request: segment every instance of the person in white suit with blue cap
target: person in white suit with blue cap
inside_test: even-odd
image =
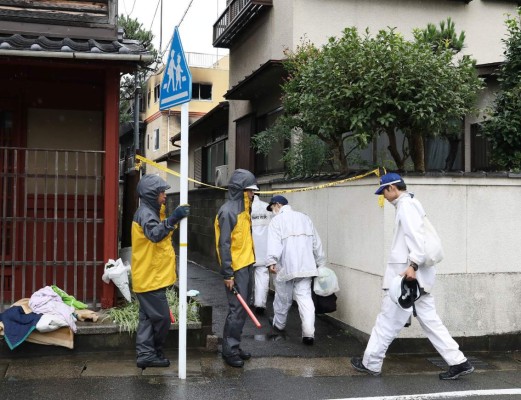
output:
[[[416,318],[432,344],[449,366],[448,371],[439,374],[440,380],[452,380],[473,372],[474,368],[461,351],[436,312],[434,297],[430,292],[435,280],[435,266],[424,266],[426,260],[425,247],[425,229],[424,222],[425,212],[420,202],[408,191],[405,182],[399,174],[387,173],[380,178],[380,185],[375,194],[384,196],[396,209],[393,241],[383,280],[384,295],[380,312],[373,328],[363,357],[352,357],[351,366],[358,371],[375,376],[380,375],[384,358],[388,347],[398,335],[410,318],[414,308]],[[389,291],[396,276],[403,276],[408,281],[417,280],[420,287],[421,296],[414,302],[414,307],[402,308],[391,297]]]

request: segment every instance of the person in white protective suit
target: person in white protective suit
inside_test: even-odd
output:
[[[380,376],[384,357],[389,346],[406,324],[414,311],[419,323],[432,344],[449,366],[448,371],[438,374],[441,380],[455,379],[473,372],[474,368],[460,350],[458,345],[449,333],[436,312],[434,298],[430,293],[435,280],[435,266],[426,266],[424,222],[425,212],[421,204],[407,188],[401,176],[395,173],[388,173],[380,178],[380,185],[375,194],[381,195],[396,208],[396,213],[392,246],[383,279],[384,294],[381,307],[366,348],[363,357],[352,357],[351,366],[358,371],[375,376]],[[418,280],[421,295],[414,303],[414,307],[402,308],[392,300],[390,292],[395,277],[401,275],[408,281]]]
[[[274,315],[272,322],[273,331],[281,331],[285,329],[288,313],[294,299],[296,300],[302,324],[302,340],[304,344],[313,345],[315,328],[315,309],[311,293],[312,278],[318,275],[317,267],[326,265],[326,258],[322,248],[321,240],[311,220],[307,215],[293,210],[284,196],[277,195],[272,198],[267,208],[275,214],[269,224],[268,233],[267,263],[271,273],[275,274],[274,284],[275,288],[275,296],[273,305]]]
[[[252,224],[252,233],[255,251],[254,278],[254,282],[253,305],[257,314],[261,315],[265,312],[269,287],[269,271],[266,264],[266,258],[268,231],[268,226],[273,214],[267,210],[268,204],[255,195],[253,200],[251,216]]]

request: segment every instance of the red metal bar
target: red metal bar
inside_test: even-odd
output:
[[[235,287],[233,287],[232,291],[248,314],[254,323],[257,328],[261,328],[261,324],[260,323],[244,300]]]

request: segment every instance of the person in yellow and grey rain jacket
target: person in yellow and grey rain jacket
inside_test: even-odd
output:
[[[163,348],[170,326],[170,314],[168,302],[166,296],[166,289],[176,281],[175,253],[172,243],[172,234],[178,222],[189,215],[190,210],[189,205],[179,205],[167,219],[165,207],[166,197],[165,191],[171,187],[163,179],[156,175],[143,175],[136,189],[140,199],[140,204],[133,218],[131,234],[132,238],[132,262],[131,266],[132,286],[139,302],[139,320],[136,335],[136,348],[137,364],[138,368],[155,367],[169,367],[170,361],[163,355]]]
[[[215,221],[216,250],[226,290],[229,308],[223,331],[222,356],[228,365],[235,367],[242,367],[245,360],[251,359],[251,354],[244,351],[240,348],[241,337],[247,314],[232,291],[233,286],[245,300],[250,298],[252,287],[252,266],[255,262],[254,247],[251,226],[251,208],[255,189],[259,190],[256,184],[256,178],[251,172],[243,169],[238,169],[233,172],[228,185],[228,200],[222,205],[217,214]]]

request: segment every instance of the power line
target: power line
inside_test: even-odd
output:
[[[183,22],[184,18],[189,10],[193,2],[193,0],[191,0],[184,13],[180,21],[177,26],[180,27],[182,22]]]
[[[172,35],[168,43],[163,50],[160,55],[160,59],[162,60],[164,55],[168,50],[170,47],[171,43],[173,39],[173,35]],[[193,2],[193,0],[191,0],[186,9],[180,21],[177,26],[178,27],[180,27],[181,23],[183,22],[184,18],[189,10]]]
[[[128,14],[129,18],[132,13],[134,9],[136,2],[136,0],[134,0],[131,11],[130,12],[130,13]]]
[[[149,30],[151,31],[152,30],[152,26],[154,22],[157,12],[159,5],[161,1],[162,0],[158,0],[154,14]]]

